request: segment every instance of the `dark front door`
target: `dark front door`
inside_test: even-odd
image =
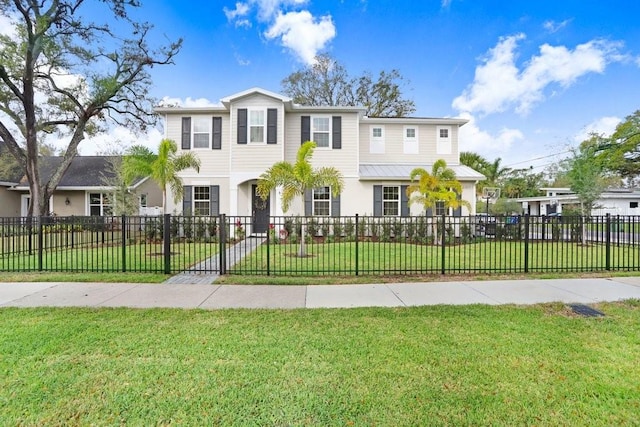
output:
[[[263,200],[257,193],[257,185],[252,185],[252,206],[253,226],[252,228],[254,233],[266,233],[268,229],[269,224],[270,204],[270,198],[267,198],[267,200]]]

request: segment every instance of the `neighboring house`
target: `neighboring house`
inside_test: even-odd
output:
[[[49,212],[54,215],[65,216],[111,215],[113,187],[107,184],[113,176],[112,162],[121,160],[116,156],[77,156],[73,160],[50,199],[50,205]],[[162,193],[156,183],[147,178],[140,178],[130,186],[130,191],[136,194],[139,204],[141,213],[145,213],[145,208],[162,205]],[[25,176],[19,182],[6,188],[6,193],[11,195],[13,207],[9,211],[0,210],[1,216],[26,216],[30,200],[28,183]],[[41,176],[44,180],[50,177],[54,169],[61,161],[61,157],[43,157],[40,162]],[[0,192],[3,201],[0,205],[4,204],[4,193]]]
[[[268,224],[268,216],[283,215],[280,196],[276,190],[266,202],[257,197],[256,186],[259,176],[276,162],[284,160],[294,162],[300,144],[310,139],[318,144],[311,161],[314,166],[334,166],[342,172],[345,184],[341,196],[333,198],[328,188],[319,188],[307,194],[304,202],[293,204],[287,214],[330,216],[372,215],[379,216],[405,216],[425,213],[421,206],[409,206],[405,192],[411,170],[418,166],[430,170],[435,160],[444,159],[455,172],[463,188],[461,197],[470,203],[471,209],[463,208],[454,212],[439,208],[435,214],[466,215],[475,213],[475,186],[484,176],[459,162],[458,132],[468,120],[441,118],[372,118],[364,116],[365,109],[358,107],[315,107],[296,105],[287,97],[258,88],[254,88],[222,99],[220,106],[204,107],[157,107],[156,112],[164,117],[166,138],[174,139],[182,149],[197,153],[202,162],[199,174],[192,170],[183,171],[180,175],[184,183],[184,198],[181,204],[168,206],[170,211],[207,215],[221,214],[254,216],[253,232],[264,232]]]
[[[531,215],[541,215],[560,214],[569,206],[579,210],[580,204],[577,195],[568,188],[562,187],[540,188],[540,190],[546,194],[544,196],[520,198],[515,200],[522,203],[523,211]],[[640,215],[640,189],[607,189],[601,195],[599,199],[595,202],[595,206],[591,213],[593,215],[605,215],[608,213],[614,215]]]

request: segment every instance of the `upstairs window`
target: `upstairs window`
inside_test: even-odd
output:
[[[437,154],[452,154],[452,144],[451,131],[450,127],[440,126],[436,127],[437,145]]]
[[[375,154],[384,154],[385,152],[384,127],[381,126],[374,125],[370,127],[370,153]]]
[[[330,117],[312,117],[312,126],[311,133],[312,141],[316,142],[318,147],[324,147],[328,148],[330,145]]]
[[[416,127],[405,126],[403,130],[404,130],[403,137],[403,150],[404,154],[419,154],[418,137],[418,131]]]
[[[211,119],[204,117],[193,117],[193,148],[209,148],[210,135],[211,129]]]
[[[249,110],[249,128],[250,136],[249,143],[265,143],[265,114],[264,110]]]

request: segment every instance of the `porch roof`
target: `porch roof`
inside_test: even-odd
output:
[[[431,164],[361,164],[359,167],[359,174],[361,179],[366,180],[395,179],[393,180],[409,180],[410,173],[413,169],[420,167],[430,171],[433,165]],[[454,171],[458,180],[463,181],[479,181],[485,179],[485,176],[469,167],[464,165],[448,165],[448,167]]]

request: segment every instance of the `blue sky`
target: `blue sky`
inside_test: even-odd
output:
[[[156,42],[184,37],[184,45],[173,66],[153,68],[153,96],[186,105],[216,103],[223,97],[255,86],[281,93],[281,79],[312,61],[314,54],[325,51],[342,63],[352,75],[396,68],[406,79],[405,94],[416,102],[416,116],[469,118],[470,122],[462,128],[461,149],[479,152],[490,160],[501,157],[505,166],[520,167],[536,166],[536,170],[555,160],[592,131],[610,133],[621,119],[640,108],[640,2],[628,0],[528,0],[423,0],[194,0],[187,2],[172,0],[146,0],[136,15],[155,24]],[[157,134],[150,134],[150,145],[157,144]],[[122,130],[113,131],[126,139]]]

